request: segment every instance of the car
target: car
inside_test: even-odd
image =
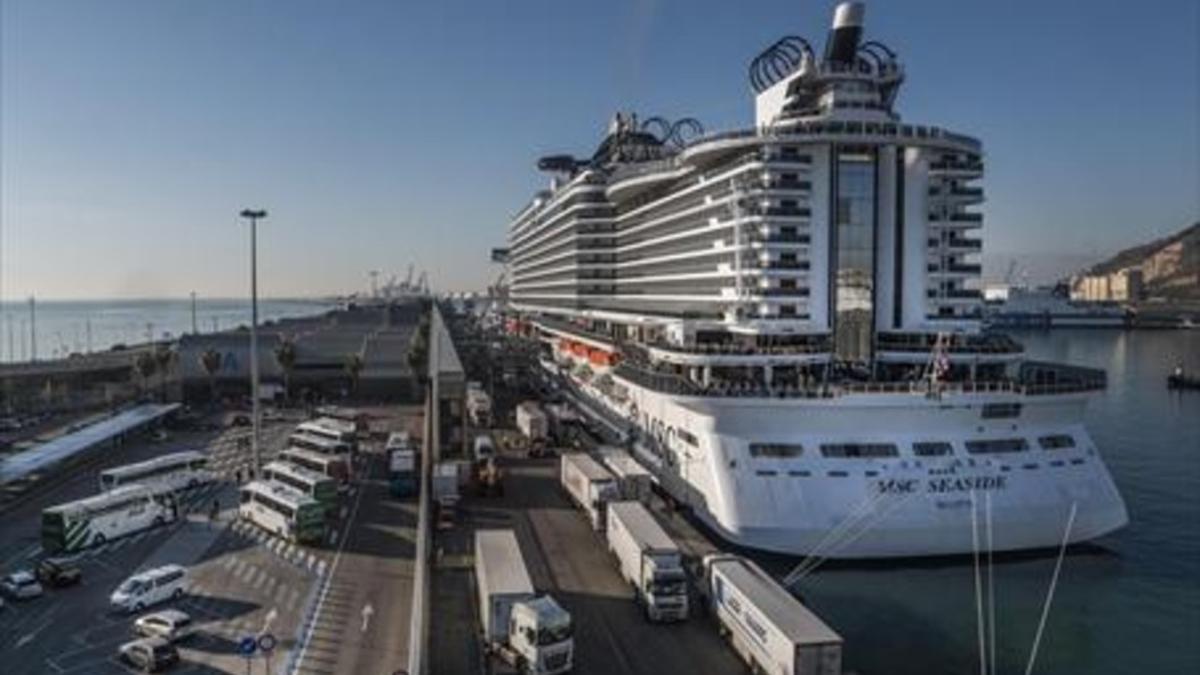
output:
[[[121,660],[133,666],[146,672],[156,672],[172,665],[179,661],[179,653],[171,642],[161,637],[152,637],[135,640],[118,646],[118,655]]]
[[[81,570],[77,567],[51,559],[45,559],[38,564],[35,571],[37,578],[43,585],[53,587],[64,587],[73,585],[81,582],[82,578]]]
[[[187,578],[187,571],[183,566],[171,564],[137,574],[126,579],[110,596],[110,604],[114,610],[132,613],[142,611],[148,606],[173,599],[177,600],[183,596]]]
[[[246,427],[251,426],[251,421],[248,415],[239,414],[232,417],[230,424],[231,427]]]
[[[134,623],[133,630],[136,637],[156,637],[163,638],[171,642],[177,642],[190,636],[194,629],[192,618],[187,613],[173,609],[168,609],[139,617]]]
[[[43,595],[43,589],[34,574],[26,570],[21,570],[5,576],[0,582],[0,590],[5,595],[14,599],[31,599]]]

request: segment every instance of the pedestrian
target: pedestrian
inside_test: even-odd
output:
[[[240,468],[235,471],[235,481],[239,486],[242,482],[242,472]]]
[[[220,508],[219,499],[214,498],[211,509],[210,516],[210,520],[216,522],[218,519]]]

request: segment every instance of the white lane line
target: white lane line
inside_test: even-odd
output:
[[[276,605],[281,604],[285,595],[288,590],[288,585],[283,583],[274,584],[274,578],[272,581],[272,585],[274,585],[274,592],[273,597]]]
[[[247,565],[243,571],[244,572],[237,575],[238,579],[243,583],[248,584],[255,571],[258,569],[253,565]]]
[[[233,567],[238,560],[236,554],[232,554],[227,556],[222,566],[227,570]]]
[[[254,579],[253,583],[251,584],[255,589],[259,589],[267,578],[267,574],[263,569],[259,568]]]
[[[319,619],[330,588],[330,582],[333,577],[341,558],[347,538],[343,538],[342,543],[338,548],[329,569],[329,574],[324,576],[319,597],[311,619],[301,642],[300,650],[296,662],[296,670],[303,669],[311,637]],[[347,525],[349,527],[357,513],[361,502],[361,494],[358,494]]]
[[[233,575],[240,578],[242,572],[248,563],[240,559],[236,561],[236,565],[233,572]]]
[[[286,603],[289,612],[294,611],[297,602],[299,598],[299,591],[294,588],[290,589]]]

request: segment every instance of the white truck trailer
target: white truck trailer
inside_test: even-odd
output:
[[[729,554],[712,554],[703,559],[705,590],[723,636],[727,637],[736,651],[754,671],[781,675],[841,675],[842,638],[751,560]]]
[[[485,428],[491,426],[492,420],[492,403],[491,398],[476,381],[468,384],[466,395],[466,410],[471,423],[475,428]]]
[[[546,442],[549,432],[549,422],[547,416],[537,403],[533,401],[524,401],[517,406],[515,414],[517,427],[529,442],[532,454],[540,454],[539,450]]]
[[[652,474],[626,451],[616,446],[602,446],[596,450],[596,454],[603,465],[610,470],[617,480],[618,488],[621,499],[648,502],[651,496],[652,487],[654,480]]]
[[[547,595],[536,596],[513,530],[480,530],[475,532],[475,569],[479,599],[480,620],[485,648],[522,672],[543,675],[569,672],[573,666],[573,629],[570,614]]]
[[[586,453],[564,453],[561,457],[561,484],[571,498],[586,514],[594,530],[602,530],[605,525],[605,504],[618,498],[618,491],[615,477]]]
[[[622,576],[634,589],[635,601],[642,606],[647,618],[652,621],[682,621],[688,617],[688,595],[687,580],[679,548],[643,505],[636,501],[616,501],[608,504],[606,533],[609,549],[617,558]]]

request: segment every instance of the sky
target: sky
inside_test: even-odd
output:
[[[248,286],[249,236],[236,213],[250,205],[270,211],[259,227],[259,292],[265,296],[312,296],[366,290],[371,269],[402,276],[410,262],[427,271],[435,289],[480,289],[501,271],[487,261],[490,247],[503,245],[507,221],[548,179],[534,168],[537,156],[552,153],[592,154],[613,111],[699,119],[710,132],[752,125],[754,107],[745,67],[760,51],[786,33],[823,44],[833,1],[615,0],[607,2],[509,1],[0,0],[0,295],[10,298],[240,296]],[[1200,217],[1200,3],[1195,0],[1060,1],[879,0],[867,3],[866,33],[897,50],[908,74],[896,107],[906,121],[939,125],[983,139],[986,156],[985,250],[990,254],[1099,258],[1119,248],[1176,230]]]

